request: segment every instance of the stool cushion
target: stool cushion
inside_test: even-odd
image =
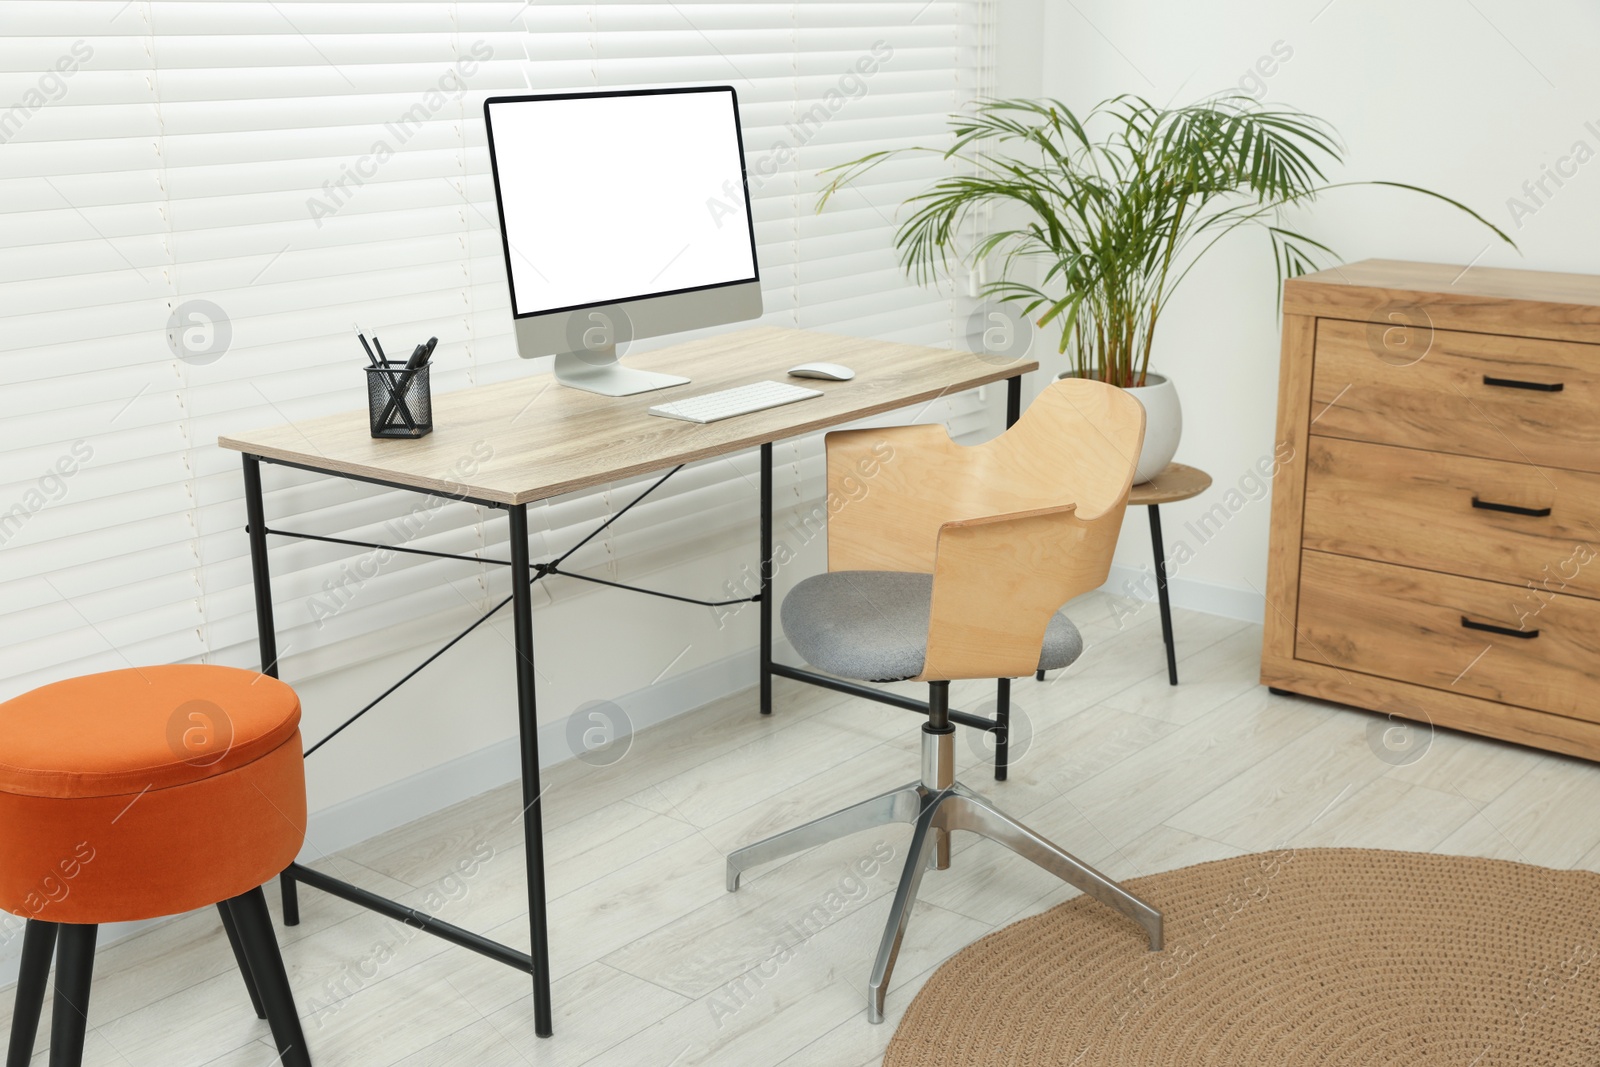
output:
[[[208,665],[175,665],[119,670],[75,678],[47,685],[0,704],[0,790],[27,795],[66,798],[123,794],[197,781],[245,765],[278,747],[299,728],[300,708],[296,692],[282,681],[254,672]]]
[[[785,598],[780,612],[783,631],[798,654],[810,665],[842,677],[872,681],[892,681],[915,677],[921,673],[926,653],[933,579],[928,573],[880,571],[836,571],[813,576],[798,583]],[[1057,611],[1046,628],[1038,668],[1046,671],[1068,666],[1083,653],[1080,633],[1065,615]]]
[[[298,697],[287,684],[255,672],[210,665],[180,665],[121,670],[51,684],[0,705],[0,908],[45,922],[98,923],[153,918],[221,902],[269,880],[291,863],[303,845],[306,811]]]

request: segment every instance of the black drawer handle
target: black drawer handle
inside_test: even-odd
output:
[[[1559,392],[1563,390],[1565,383],[1542,383],[1493,377],[1488,375],[1483,375],[1483,385],[1490,386],[1503,387],[1546,392]]]
[[[1484,623],[1476,622],[1463,615],[1460,622],[1463,628],[1482,631],[1522,639],[1532,639],[1539,636],[1540,630],[1515,629]]]
[[[1549,517],[1553,509],[1549,506],[1541,508],[1530,508],[1507,504],[1484,501],[1474,494],[1471,504],[1473,508],[1534,517]]]

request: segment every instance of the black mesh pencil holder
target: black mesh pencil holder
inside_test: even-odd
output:
[[[429,380],[430,364],[408,372],[400,361],[386,361],[382,367],[366,367],[371,434],[375,438],[421,438],[432,431],[431,397]]]

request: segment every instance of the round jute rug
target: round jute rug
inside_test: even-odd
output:
[[[1597,1067],[1600,1063],[1600,875],[1480,859],[1370,850],[1310,849],[1255,854],[1131,880],[1128,888],[1165,912],[1166,950],[1151,954],[1138,927],[1105,906],[1082,896],[988,936],[946,961],[915,997],[886,1052],[884,1067],[1277,1067],[1397,1065],[1408,1067]]]

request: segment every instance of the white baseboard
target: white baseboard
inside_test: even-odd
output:
[[[1175,607],[1258,624],[1264,622],[1265,606],[1264,596],[1249,589],[1238,589],[1175,576],[1168,584],[1170,602]],[[1102,589],[1106,593],[1142,601],[1156,600],[1156,582],[1153,567],[1149,565],[1139,568],[1114,563],[1109,577]]]
[[[518,779],[520,772],[520,755],[516,739],[509,739],[309,815],[306,846],[299,859],[307,863]],[[751,649],[678,674],[611,702],[625,713],[630,729],[643,730],[757,684],[757,653]],[[576,753],[568,738],[566,720],[541,725],[538,732],[541,768],[574,758]],[[0,943],[0,991],[17,981],[22,938],[19,933]],[[166,918],[102,926],[98,941],[103,947],[171,920]]]

